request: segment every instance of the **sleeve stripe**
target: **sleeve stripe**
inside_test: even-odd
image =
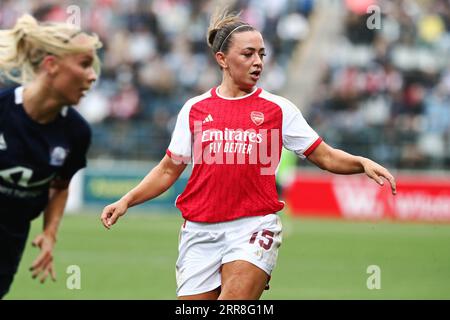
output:
[[[321,137],[318,137],[316,141],[308,148],[307,148],[303,154],[306,157],[310,155],[319,145],[322,141],[323,141]]]
[[[185,156],[183,156],[177,155],[173,153],[168,149],[166,151],[167,156],[169,156],[172,160],[183,163],[188,164],[191,162],[191,157]]]

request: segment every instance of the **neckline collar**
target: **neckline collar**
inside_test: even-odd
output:
[[[14,92],[15,94],[15,104],[20,105],[18,104],[23,104],[23,93],[24,87],[22,86],[20,86],[16,88]]]
[[[14,90],[15,98],[15,104],[18,105],[23,105],[23,96],[24,88],[23,86],[19,86]],[[61,110],[60,115],[66,118],[69,108],[68,106],[64,106]]]
[[[218,91],[218,89],[221,87],[219,86],[212,89],[213,93],[213,94],[218,97],[225,100],[239,100],[247,98],[260,93],[262,90],[261,88],[255,87],[255,88],[252,92],[247,94],[243,96],[237,97],[226,97],[221,95]]]

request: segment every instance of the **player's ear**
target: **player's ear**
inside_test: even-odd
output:
[[[227,67],[226,57],[224,53],[222,52],[217,52],[215,55],[216,60],[219,65],[222,69],[226,69],[228,66]]]
[[[51,76],[53,76],[58,72],[59,68],[59,62],[56,56],[52,55],[46,55],[43,59],[41,65],[41,67],[45,72]]]

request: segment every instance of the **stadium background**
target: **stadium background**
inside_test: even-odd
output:
[[[0,28],[9,28],[22,13],[29,12],[40,20],[67,20],[73,18],[74,8],[79,8],[81,26],[98,34],[105,46],[100,53],[103,64],[101,79],[77,108],[91,124],[94,133],[88,168],[77,176],[71,187],[71,199],[61,227],[55,255],[58,281],[44,285],[32,281],[27,269],[37,252],[29,245],[8,299],[175,299],[175,273],[178,233],[182,220],[173,205],[174,198],[183,189],[188,173],[170,190],[154,202],[137,207],[111,231],[103,230],[98,219],[103,205],[115,200],[136,184],[165,153],[177,112],[185,101],[219,83],[220,74],[206,45],[205,34],[210,14],[217,3],[226,3],[243,13],[243,18],[263,32],[268,53],[265,70],[260,86],[290,99],[299,107],[310,124],[331,145],[379,161],[399,176],[399,201],[391,204],[386,185],[379,193],[359,178],[341,177],[337,180],[305,162],[297,163],[284,180],[286,198],[290,211],[281,213],[286,233],[269,291],[262,296],[269,299],[450,299],[450,178],[450,4],[448,0],[383,1],[367,0],[352,1],[284,0],[206,1],[158,0],[36,1],[0,0]],[[68,266],[79,265],[81,272],[81,289],[67,289]],[[381,289],[368,289],[368,266],[380,266]],[[38,232],[42,222],[40,218],[33,223],[32,236]],[[406,203],[401,191],[410,192]]]

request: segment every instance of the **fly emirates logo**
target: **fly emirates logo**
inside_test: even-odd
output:
[[[215,153],[222,152],[226,153],[251,154],[254,144],[261,144],[263,141],[263,136],[261,133],[257,133],[253,131],[236,130],[225,128],[224,131],[216,129],[212,129],[206,130],[202,132],[201,141],[202,143],[206,143],[211,142],[208,146],[210,153]]]
[[[212,164],[239,165],[243,164],[258,165],[261,169],[261,175],[274,175],[280,159],[281,147],[280,129],[262,129],[258,130],[250,129],[247,130],[226,128],[222,130],[214,128],[210,128],[203,130],[202,123],[194,122],[194,135],[193,158],[194,164]]]

